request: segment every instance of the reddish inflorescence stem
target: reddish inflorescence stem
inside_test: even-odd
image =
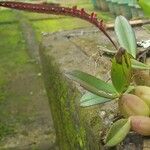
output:
[[[113,40],[111,38],[107,33],[102,20],[99,21],[97,18],[95,13],[88,14],[83,8],[81,9],[77,9],[76,5],[71,8],[67,7],[63,7],[55,5],[43,3],[37,4],[30,3],[18,2],[4,1],[0,1],[0,6],[14,9],[28,11],[32,12],[43,13],[59,15],[64,15],[71,16],[75,17],[80,18],[87,21],[91,23],[100,29],[109,39],[116,49],[117,49],[117,47]]]

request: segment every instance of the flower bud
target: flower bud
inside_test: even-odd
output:
[[[150,136],[150,118],[149,117],[141,116],[132,116],[130,117],[131,121],[131,126],[132,130],[142,135],[146,136]]]
[[[135,88],[135,93],[134,94],[141,98],[141,99],[145,101],[145,104],[146,102],[150,109],[150,87],[146,86],[138,86],[136,87]]]
[[[150,114],[150,110],[147,104],[141,99],[137,96],[132,94],[125,94],[120,98],[119,103],[119,107],[120,111],[124,117],[135,116],[139,115],[142,116],[149,116]]]

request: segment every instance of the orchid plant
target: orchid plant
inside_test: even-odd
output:
[[[132,28],[126,19],[122,16],[117,16],[115,23],[115,32],[117,36],[118,40],[120,46],[118,47],[106,30],[105,25],[102,20],[98,20],[95,13],[88,14],[83,8],[79,9],[75,6],[71,8],[67,7],[62,7],[58,5],[53,5],[45,3],[39,4],[25,3],[21,2],[1,1],[0,4],[1,7],[6,7],[14,9],[40,13],[44,13],[58,15],[65,15],[79,18],[89,22],[97,27],[108,39],[112,44],[115,47],[116,51],[109,51],[116,55],[112,58],[111,77],[111,83],[106,82],[102,80],[84,72],[77,70],[72,71],[66,74],[67,76],[77,82],[88,91],[82,97],[80,101],[81,106],[85,107],[105,103],[114,100],[118,102],[120,113],[125,117],[115,122],[107,133],[105,141],[105,145],[110,147],[118,144],[124,139],[131,129],[142,135],[150,135],[150,117],[149,119],[150,111],[150,97],[149,95],[150,91],[150,87],[142,86],[137,86],[135,87],[131,86],[132,80],[132,68],[139,69],[146,69],[150,70],[150,66],[140,62],[137,59],[138,52],[137,51],[135,34]],[[134,88],[134,94],[128,94],[133,90]]]

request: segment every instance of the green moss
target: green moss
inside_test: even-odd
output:
[[[13,72],[15,72],[21,70],[22,66],[23,65],[27,63],[28,57],[25,51],[25,45],[23,40],[22,39],[22,35],[20,31],[19,33],[19,29],[17,24],[13,24],[15,25],[1,25],[0,28],[0,34],[1,32],[0,39],[0,86],[6,84],[9,79],[9,74]]]
[[[6,26],[1,25],[0,27],[0,31],[1,35],[0,38],[0,50],[1,48],[0,55],[0,63],[1,73],[4,72],[6,76],[6,72],[9,71],[9,72],[14,70],[14,71],[19,68],[24,64],[27,63],[28,57],[25,51],[25,44],[23,40],[22,39],[22,34],[19,30],[18,24],[13,24],[15,25],[4,25]]]
[[[82,20],[75,18],[71,18],[65,17],[67,18],[56,19],[48,20],[34,21],[33,24],[33,29],[34,27],[37,33],[38,37],[40,37],[42,32],[48,33],[53,32],[61,31],[65,30],[69,30],[81,28],[86,27],[92,26],[91,24]]]
[[[11,9],[1,9],[0,12],[0,24],[2,24],[4,22],[11,22],[14,23],[12,22],[17,21],[16,18],[16,17],[12,11]]]
[[[24,50],[25,48],[24,42],[22,40],[22,35],[20,31],[19,33],[18,25],[16,24],[13,25],[1,25],[0,28],[0,34],[1,32],[0,41],[0,101],[2,101],[7,98],[5,97],[9,94],[5,91],[5,87],[8,82],[9,82],[10,78],[10,71],[12,75],[14,72],[18,72],[22,70],[22,65],[26,64],[28,59],[27,55]]]
[[[1,140],[5,137],[9,135],[14,135],[15,133],[14,127],[7,123],[1,122],[0,123],[0,140]]]
[[[7,93],[3,87],[1,86],[0,89],[0,104],[5,100],[8,94]],[[2,83],[0,84],[2,85]],[[3,84],[4,86],[4,83]]]

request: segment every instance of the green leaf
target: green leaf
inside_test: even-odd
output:
[[[121,93],[125,92],[128,88],[130,84],[131,80],[131,75],[132,71],[131,68],[131,64],[130,57],[126,51],[124,49],[124,52],[120,52],[122,51],[121,48],[113,59],[112,61],[111,76],[112,82],[116,90],[120,93]]]
[[[121,16],[119,16],[116,18],[115,25],[115,30],[120,46],[127,50],[127,52],[133,56],[135,58],[136,58],[137,48],[136,43],[136,39],[135,34],[131,26],[127,20],[126,21],[125,17]]]
[[[150,65],[145,64],[138,61],[134,59],[131,59],[132,68],[139,69],[141,69],[150,70]]]
[[[95,77],[91,75],[81,71],[75,70],[66,74],[72,79],[77,82],[83,87],[87,90],[97,95],[107,98],[113,99],[117,97],[117,93],[115,89],[112,84],[107,83],[102,80]]]
[[[139,4],[143,10],[146,15],[150,17],[150,0],[137,0]]]
[[[105,103],[109,101],[111,101],[111,99],[109,99],[102,97],[99,96],[89,92],[86,92],[82,97],[80,101],[80,106],[85,107],[91,106],[99,104]]]
[[[109,131],[108,132],[107,137],[106,135],[106,139],[105,143],[106,141],[106,146],[111,147],[112,147],[118,144],[122,141],[123,141],[123,140],[129,132],[131,127],[130,120],[131,119],[121,119],[119,120],[113,124]]]

